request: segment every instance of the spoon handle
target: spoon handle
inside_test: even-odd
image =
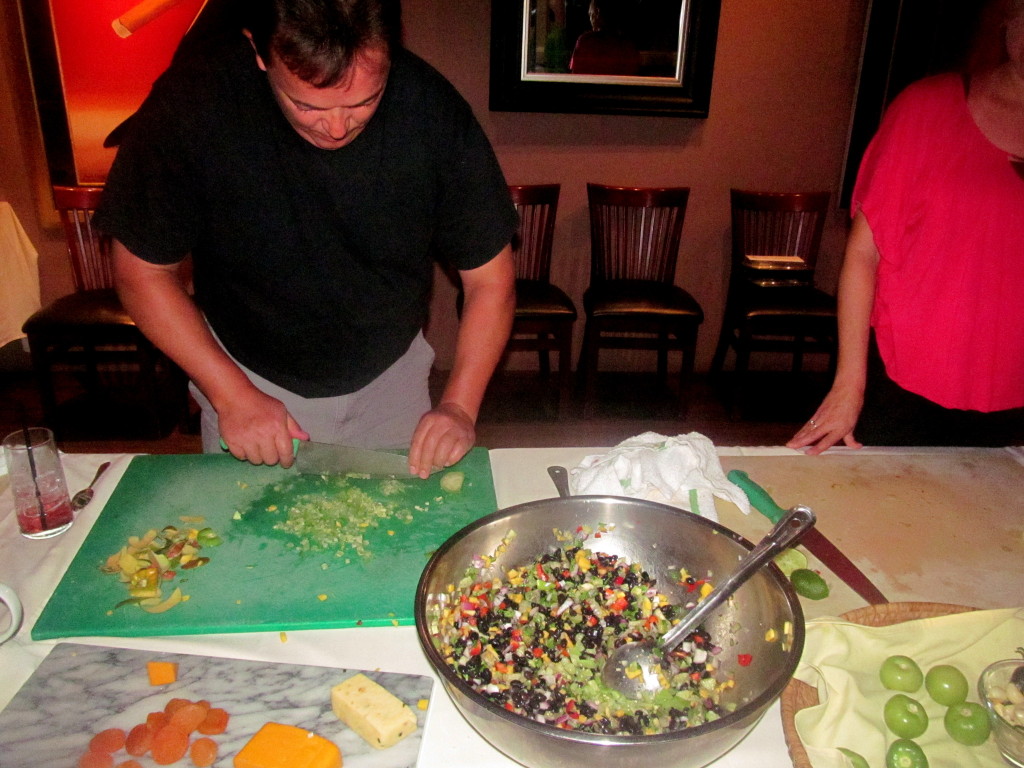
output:
[[[716,588],[677,624],[663,636],[661,643],[664,652],[670,651],[723,603],[744,583],[769,560],[796,540],[816,523],[816,516],[810,508],[803,506],[795,506],[784,514],[768,534],[742,559],[738,568],[727,580]]]
[[[98,480],[101,475],[109,468],[111,462],[107,461],[101,464],[98,468],[92,480],[86,488],[91,488]]]
[[[571,495],[569,487],[568,474],[565,467],[555,465],[548,467],[547,471],[557,490],[559,497],[566,498]]]

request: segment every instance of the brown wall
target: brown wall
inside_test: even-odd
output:
[[[700,334],[699,367],[707,367],[717,337],[728,271],[728,191],[731,186],[772,190],[827,189],[838,195],[857,73],[867,0],[723,0],[710,114],[706,120],[527,113],[490,113],[488,107],[489,3],[482,0],[404,0],[407,45],[444,73],[470,102],[491,139],[510,183],[562,183],[552,276],[579,304],[589,271],[589,236],[585,197],[586,181],[631,185],[680,185],[692,187],[677,280],[699,300],[708,315]],[[11,201],[40,254],[44,301],[71,289],[56,221],[47,212],[45,169],[14,3],[2,3],[0,11],[0,197]],[[437,349],[439,367],[450,367],[455,329],[454,288],[439,275],[428,336]],[[846,214],[836,210],[824,237],[818,280],[828,290],[834,289],[846,228]],[[534,365],[533,359],[522,355],[509,362],[514,367]],[[635,353],[619,353],[618,365],[632,364]],[[639,364],[653,367],[653,359],[639,357]],[[577,324],[577,351],[583,325]]]

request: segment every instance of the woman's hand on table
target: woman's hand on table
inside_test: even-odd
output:
[[[429,476],[430,472],[452,465],[461,459],[475,443],[475,423],[466,411],[456,404],[448,402],[443,402],[435,408],[424,414],[416,428],[410,445],[409,458],[410,472],[424,479]]]
[[[793,449],[804,450],[809,455],[818,455],[841,441],[849,448],[861,448],[862,444],[857,441],[853,433],[863,404],[863,396],[833,387],[813,415],[785,446]]]

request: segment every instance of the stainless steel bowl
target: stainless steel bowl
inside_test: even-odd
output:
[[[583,496],[530,502],[493,513],[455,533],[430,559],[419,581],[415,604],[416,631],[425,653],[458,710],[489,743],[513,759],[531,768],[593,768],[596,764],[642,768],[700,768],[727,752],[748,733],[790,680],[804,647],[804,621],[798,598],[775,565],[754,575],[705,626],[724,651],[718,656],[722,671],[735,677],[736,685],[729,693],[737,709],[714,722],[655,736],[609,736],[567,731],[508,712],[479,695],[448,666],[436,648],[436,616],[449,599],[448,587],[462,579],[476,556],[493,555],[511,530],[515,535],[491,565],[487,576],[504,575],[508,569],[527,564],[558,546],[553,530],[574,531],[579,526],[611,525],[613,530],[587,542],[591,548],[640,562],[674,604],[686,603],[685,587],[676,585],[669,572],[684,567],[692,573],[722,580],[753,545],[738,534],[708,520],[662,504],[617,497]],[[739,654],[750,654],[754,660],[746,667],[738,663]],[[791,631],[785,642],[782,636],[787,625]]]

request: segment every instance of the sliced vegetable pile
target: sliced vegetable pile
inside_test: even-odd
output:
[[[176,586],[169,597],[164,597],[164,586],[173,581],[181,571],[189,571],[206,565],[210,558],[200,553],[204,548],[215,547],[223,542],[211,528],[180,528],[168,524],[161,531],[151,530],[141,537],[131,536],[126,546],[110,556],[100,569],[106,573],[117,574],[128,590],[129,597],[115,605],[114,609],[133,604],[150,613],[162,613],[188,598]]]
[[[408,483],[397,478],[388,478],[378,482],[377,489],[383,497],[400,497],[379,502],[369,493],[358,486],[358,481],[370,479],[359,475],[345,476],[323,475],[314,480],[308,476],[301,476],[275,485],[270,489],[275,497],[289,498],[287,504],[266,500],[245,511],[235,512],[235,519],[241,520],[251,514],[270,515],[273,520],[273,529],[290,535],[286,547],[298,552],[331,553],[338,558],[354,553],[364,558],[372,555],[367,534],[385,521],[411,522],[414,514],[408,503],[401,503],[400,496],[408,489]]]
[[[481,558],[458,585],[449,587],[450,598],[437,620],[442,654],[455,672],[479,693],[509,711],[556,727],[593,733],[626,735],[657,734],[713,721],[736,706],[721,703],[721,692],[736,685],[732,679],[717,680],[719,648],[703,629],[693,633],[671,653],[671,667],[661,669],[663,688],[642,701],[632,700],[604,686],[599,674],[612,649],[627,642],[657,638],[671,627],[677,611],[640,564],[583,547],[588,531],[581,528],[571,543],[507,573],[506,580],[481,577],[492,558]],[[679,575],[696,600],[711,592],[711,585],[684,572]]]

